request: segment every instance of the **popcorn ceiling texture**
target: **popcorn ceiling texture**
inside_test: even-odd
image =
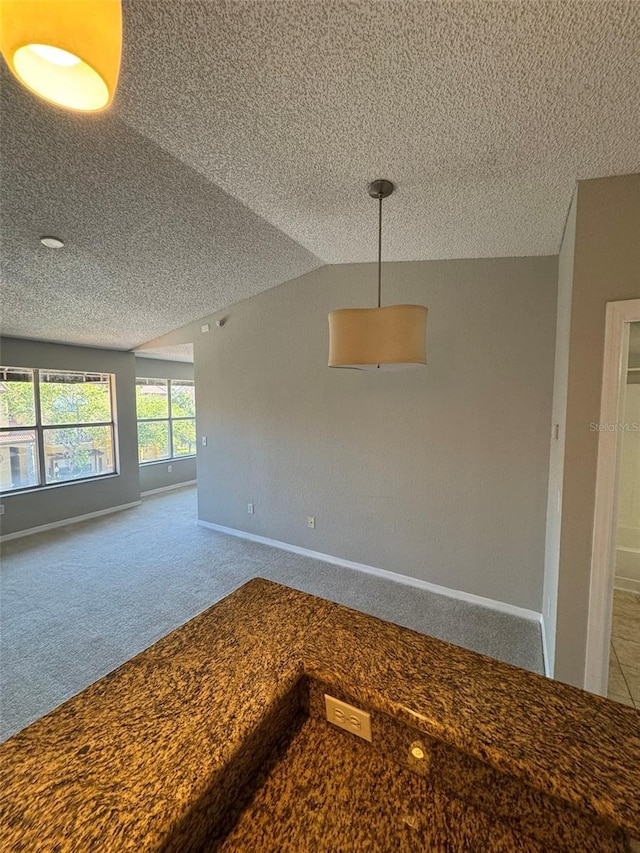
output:
[[[4,75],[3,92],[2,120],[2,177],[3,334],[88,345],[128,349],[198,317],[249,297],[318,266],[320,261],[283,233],[120,120],[113,111],[103,116],[78,116],[52,108],[23,91]],[[64,249],[50,251],[39,244],[39,237],[48,233],[66,240]]]
[[[184,344],[178,344],[161,347],[152,347],[136,350],[135,356],[152,359],[160,359],[174,361],[194,363],[194,348],[192,343],[186,343]]]
[[[575,180],[640,170],[640,2],[604,2],[362,2],[354,0],[220,2],[216,0],[124,0],[124,65],[113,107],[105,116],[74,116],[37,100],[2,72],[5,319],[6,333],[79,343],[132,347],[327,263],[370,261],[375,255],[375,205],[366,194],[367,182],[380,175],[396,181],[398,191],[385,203],[385,259],[408,260],[556,254]],[[40,248],[37,238],[48,231],[68,241],[57,255]]]
[[[375,257],[375,205],[365,192],[370,179],[386,176],[398,184],[397,193],[386,203],[385,258],[389,260],[515,256],[557,254],[575,179],[637,171],[640,166],[640,2],[471,2],[365,2],[360,0],[212,2],[166,3],[134,2],[128,6],[127,24],[140,37],[129,42],[125,82],[117,105],[127,121],[290,235],[327,263],[366,261]]]

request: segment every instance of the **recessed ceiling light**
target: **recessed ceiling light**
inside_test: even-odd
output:
[[[45,236],[40,238],[41,244],[49,248],[55,249],[59,249],[63,247],[64,243],[61,239],[54,237],[49,236]]]

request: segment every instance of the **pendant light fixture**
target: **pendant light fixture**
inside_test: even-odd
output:
[[[398,369],[426,363],[425,344],[427,308],[421,305],[403,304],[381,307],[382,239],[382,201],[394,191],[394,184],[386,180],[377,180],[369,185],[368,194],[379,201],[378,230],[378,299],[376,308],[348,308],[334,311],[328,314],[330,336],[329,367],[363,369]]]
[[[0,0],[0,49],[10,69],[22,84],[44,99],[72,110],[93,112],[103,110],[111,103],[116,87],[120,64],[122,37],[121,0]]]

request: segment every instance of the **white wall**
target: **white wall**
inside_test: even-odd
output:
[[[198,431],[209,438],[198,458],[199,518],[535,610],[541,609],[556,302],[557,258],[508,258],[384,264],[383,302],[416,302],[428,305],[428,367],[393,374],[328,369],[328,312],[339,307],[373,305],[377,285],[374,264],[325,267],[246,301],[225,312],[227,323],[219,330],[211,321],[211,332],[200,334],[200,322],[173,335],[172,339],[194,340]],[[307,515],[316,516],[316,530],[307,529]],[[255,516],[246,515],[247,502],[255,503]]]

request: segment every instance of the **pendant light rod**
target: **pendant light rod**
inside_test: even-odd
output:
[[[380,194],[379,199],[379,217],[378,240],[378,298],[377,307],[381,308],[381,263],[382,241],[382,197]]]
[[[383,179],[379,179],[371,183],[368,188],[368,192],[371,197],[377,198],[379,202],[378,231],[378,294],[377,307],[381,308],[381,283],[382,229],[382,200],[390,195],[394,190],[394,183]]]

